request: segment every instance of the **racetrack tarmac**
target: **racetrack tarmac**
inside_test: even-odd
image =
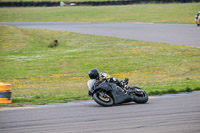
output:
[[[148,23],[79,23],[59,22],[0,22],[0,24],[10,25],[14,25],[23,28],[45,29],[55,30],[62,31],[67,31],[80,33],[87,34],[92,34],[104,36],[109,36],[128,39],[139,40],[143,41],[160,42],[178,45],[184,45],[189,46],[200,47],[200,27],[198,27],[194,24],[180,24]]]
[[[55,104],[40,106],[34,106],[22,108],[0,109],[0,133],[42,133],[46,132],[51,133],[117,133],[139,133],[137,132],[146,133],[200,133],[200,92],[191,92],[193,93],[188,93],[160,96],[154,97],[150,97],[149,103],[143,104],[129,103],[115,106],[111,107],[101,107],[91,100],[87,101],[81,101],[62,104]]]

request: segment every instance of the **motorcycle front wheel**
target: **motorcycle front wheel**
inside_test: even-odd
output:
[[[105,107],[112,106],[114,103],[113,98],[110,96],[112,95],[107,92],[103,91],[98,91],[94,93],[93,96],[94,101],[100,105]]]
[[[141,104],[143,104],[147,102],[148,100],[148,96],[146,92],[144,90],[143,95],[137,95],[136,93],[134,100],[134,102]]]

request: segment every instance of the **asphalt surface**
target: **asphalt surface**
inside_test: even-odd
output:
[[[185,45],[189,46],[200,47],[200,27],[198,27],[194,24],[174,24],[152,23],[83,23],[51,22],[0,22],[0,24],[10,25],[14,25],[23,28],[45,29],[64,31],[76,32],[86,34],[92,34],[104,36],[109,36],[121,38],[122,38],[145,41],[158,42],[168,43],[178,45]]]
[[[53,104],[42,106],[34,106],[22,108],[0,109],[0,133],[43,133],[56,133],[54,132],[62,133],[120,133],[124,132],[129,133],[137,132],[146,133],[200,133],[200,92],[194,92],[189,94],[169,95],[154,97],[150,97],[149,103],[143,104],[129,103],[115,106],[111,107],[102,107],[98,105],[92,101],[86,101],[58,104]]]

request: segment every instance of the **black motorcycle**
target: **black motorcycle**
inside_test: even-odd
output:
[[[122,81],[119,83],[121,84],[113,82],[113,78],[111,78],[107,75],[105,74],[101,77],[103,77],[103,79],[101,82],[96,80],[97,79],[90,79],[87,84],[88,84],[89,91],[89,95],[93,98],[95,102],[102,106],[111,106],[115,104],[118,104],[130,102],[135,102],[141,104],[146,103],[148,100],[148,96],[146,92],[140,88],[136,87],[129,87],[128,84],[128,78],[126,78]],[[124,89],[122,88],[126,88],[126,90]]]

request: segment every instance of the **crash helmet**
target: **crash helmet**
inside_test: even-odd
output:
[[[97,79],[98,81],[99,77],[99,71],[95,68],[91,69],[88,73],[88,74],[91,80],[92,79]]]

